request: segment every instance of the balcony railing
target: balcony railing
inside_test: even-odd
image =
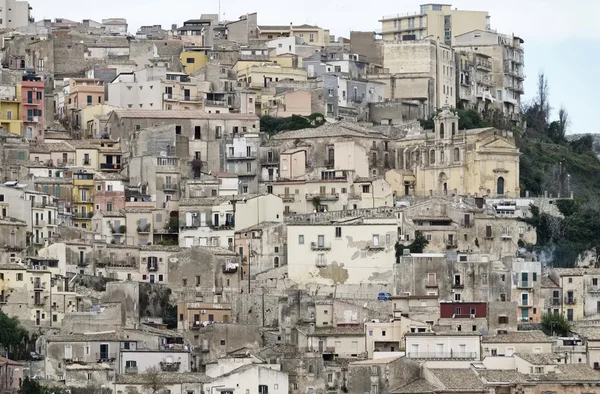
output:
[[[178,362],[165,362],[161,361],[160,364],[161,370],[165,372],[177,372],[179,369],[181,362],[177,361]]]
[[[339,193],[306,193],[306,198],[307,200],[311,200],[318,199],[322,201],[334,201],[339,200]]]
[[[56,202],[50,201],[44,201],[40,202],[34,202],[33,206],[36,208],[57,207],[55,206],[57,206]]]
[[[293,194],[278,194],[278,198],[279,196],[283,201],[284,202],[293,202],[295,199],[295,195]]]
[[[205,106],[228,107],[228,103],[227,101],[219,100],[204,100]]]
[[[119,163],[101,163],[100,165],[100,169],[103,170],[120,170],[121,166],[121,164]]]
[[[519,281],[517,287],[521,289],[528,289],[533,288],[533,282],[529,281]]]
[[[477,68],[480,69],[490,71],[492,68],[492,64],[489,60],[483,59],[478,59],[476,65]]]
[[[137,232],[141,234],[146,234],[151,232],[151,225],[149,224],[144,225],[146,226],[138,226]]]
[[[558,298],[553,298],[552,301],[552,305],[558,306],[559,304],[560,306],[560,299]]]
[[[178,185],[173,183],[169,184],[163,184],[163,191],[174,191],[178,190]]]
[[[478,356],[476,352],[422,352],[412,353],[410,352],[405,355],[409,358],[414,359],[446,360],[476,360]]]
[[[324,243],[320,244],[316,242],[311,242],[311,249],[314,250],[323,250],[323,251],[327,250],[331,250],[331,244],[329,243]]]
[[[96,360],[101,361],[114,361],[116,358],[116,353],[108,352],[100,352],[96,353]]]
[[[138,367],[136,366],[134,367],[125,367],[125,373],[128,374],[137,374],[138,372]]]
[[[46,222],[43,220],[36,220],[35,222],[34,220],[33,227],[44,227],[46,226]]]
[[[564,302],[567,305],[574,305],[576,304],[576,300],[575,298],[565,297]]]
[[[256,152],[251,152],[248,156],[247,152],[241,152],[237,153],[233,153],[235,154],[228,153],[226,159],[229,160],[252,160],[256,159]]]

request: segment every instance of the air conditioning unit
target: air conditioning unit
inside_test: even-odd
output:
[[[477,316],[474,314],[472,314],[470,315],[471,319],[475,318]]]

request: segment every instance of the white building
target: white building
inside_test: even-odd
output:
[[[30,15],[30,6],[28,1],[6,0],[0,0],[0,28],[5,29],[16,29],[16,28],[28,26],[32,19]]]
[[[270,365],[251,364],[242,366],[234,370],[215,378],[209,383],[205,385],[205,393],[224,393],[226,392],[233,393],[285,394],[289,393],[289,388],[288,373],[270,368]]]
[[[395,260],[395,246],[398,228],[395,218],[351,218],[346,221],[342,220],[319,224],[305,224],[290,222],[288,226],[287,244],[288,250],[288,278],[300,286],[319,285],[341,286],[346,285],[359,285],[368,283],[372,286],[392,285]]]
[[[427,332],[423,333],[415,332],[405,333],[406,343],[406,357],[413,359],[428,360],[426,359],[463,360],[481,360],[481,335],[477,332]]]

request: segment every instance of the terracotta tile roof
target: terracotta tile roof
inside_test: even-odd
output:
[[[484,386],[477,374],[471,369],[443,368],[438,369],[429,369],[430,372],[436,377],[443,387],[442,390],[447,391],[459,391],[463,392],[468,391],[484,391]]]
[[[537,330],[533,330],[531,331],[511,331],[506,334],[502,334],[487,336],[482,337],[482,343],[525,343],[548,342],[552,342],[552,340],[541,331]]]

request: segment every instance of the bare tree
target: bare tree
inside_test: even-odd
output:
[[[143,383],[142,385],[144,389],[149,390],[154,394],[162,390],[165,386],[160,375],[161,373],[160,369],[155,366],[146,369],[142,375],[143,377]]]
[[[564,139],[565,136],[568,128],[570,124],[570,118],[568,113],[565,107],[563,106],[562,105],[558,113],[558,130],[562,139]]]
[[[548,81],[545,77],[545,73],[540,72],[538,76],[538,87],[537,96],[535,100],[539,110],[540,120],[544,122],[547,125],[549,121],[549,117],[551,109],[549,99],[549,92]]]

